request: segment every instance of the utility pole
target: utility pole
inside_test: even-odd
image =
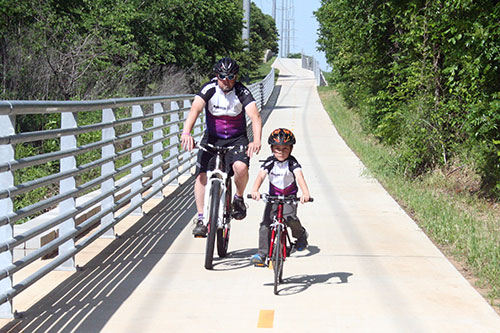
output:
[[[294,2],[293,0],[289,0],[289,4],[287,7],[287,13],[288,11],[287,18],[287,57],[290,53],[291,45],[291,40],[293,43],[295,38],[294,19]]]
[[[242,38],[246,46],[245,48],[247,52],[249,49],[250,27],[250,0],[243,0],[243,4],[244,18],[245,24],[243,28],[242,34]]]
[[[289,19],[290,21],[289,14],[290,14],[289,9],[289,0],[286,0],[286,5],[285,12],[286,10],[285,19],[285,46],[284,50],[285,52],[285,57],[288,57],[289,55],[289,48],[290,34],[290,30]]]
[[[287,57],[290,53],[290,39],[295,37],[291,37],[291,32],[294,31],[294,4],[293,0],[282,0],[281,15],[281,28],[279,32],[280,34],[280,57]]]
[[[282,0],[282,5],[281,9],[282,11],[281,18],[281,22],[280,41],[280,53],[281,57],[284,57],[284,34],[284,18],[285,4],[285,0]]]
[[[276,0],[273,0],[272,11],[272,16],[275,22],[276,22]]]

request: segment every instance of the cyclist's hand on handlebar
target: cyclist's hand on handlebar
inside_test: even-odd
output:
[[[306,203],[304,202],[309,202],[310,196],[309,194],[303,194],[300,198],[301,205],[302,204]]]
[[[251,194],[252,199],[258,201],[259,201],[261,197],[259,192],[257,191],[253,191]]]
[[[189,134],[184,134],[182,135],[181,136],[181,147],[185,150],[191,151],[194,147],[194,141],[193,137]]]
[[[253,157],[252,156],[254,153],[257,154],[259,153],[261,148],[261,144],[254,141],[248,144],[247,152],[246,152],[249,157]]]

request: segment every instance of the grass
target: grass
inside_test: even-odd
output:
[[[273,56],[269,61],[261,64],[258,69],[256,75],[250,78],[250,83],[248,84],[252,84],[261,81],[268,75],[271,70],[272,66],[271,66],[276,58],[276,56]],[[274,77],[277,77],[276,73]]]
[[[398,170],[395,157],[396,152],[378,143],[376,139],[363,132],[358,115],[345,107],[341,98],[332,87],[318,87],[319,92],[323,105],[340,134],[349,146],[363,162],[369,171],[416,221],[429,237],[500,314],[500,203],[486,200],[477,195],[473,188],[478,184],[477,176],[465,167],[452,165],[445,169],[439,169],[415,179],[405,178]]]

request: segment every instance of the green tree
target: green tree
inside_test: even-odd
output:
[[[245,52],[241,34],[243,23],[242,3],[238,0],[154,0],[145,2],[140,0],[111,0],[21,1],[1,0],[0,42],[2,99],[75,99],[141,95],[147,93],[151,87],[171,74],[172,68],[178,68],[188,75],[194,87],[198,86],[197,78],[210,74],[213,65],[218,58],[229,55],[240,61],[245,72],[254,70],[265,49],[277,47],[277,33],[271,18],[264,15],[254,5],[252,29],[252,46],[250,52]]]
[[[437,166],[447,165],[455,156],[466,156],[474,161],[477,171],[482,175],[484,188],[500,194],[500,166],[498,160],[498,146],[494,143],[499,140],[500,130],[499,94],[500,88],[500,28],[499,22],[500,6],[496,1],[449,0],[437,1],[412,0],[404,2],[393,0],[365,1],[343,0],[323,0],[316,15],[320,24],[319,48],[325,51],[327,59],[332,68],[329,82],[335,85],[349,105],[362,113],[365,128],[374,134],[383,142],[398,147],[400,166],[408,175],[415,176]]]

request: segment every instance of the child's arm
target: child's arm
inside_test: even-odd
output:
[[[253,186],[251,195],[253,199],[258,201],[260,199],[260,195],[259,191],[260,187],[267,175],[267,173],[265,170],[261,169],[258,174],[256,178]]]
[[[308,187],[305,181],[305,179],[302,170],[297,170],[294,172],[298,184],[300,189],[302,193],[302,195],[300,198],[301,203],[304,203],[309,201],[310,195]]]

